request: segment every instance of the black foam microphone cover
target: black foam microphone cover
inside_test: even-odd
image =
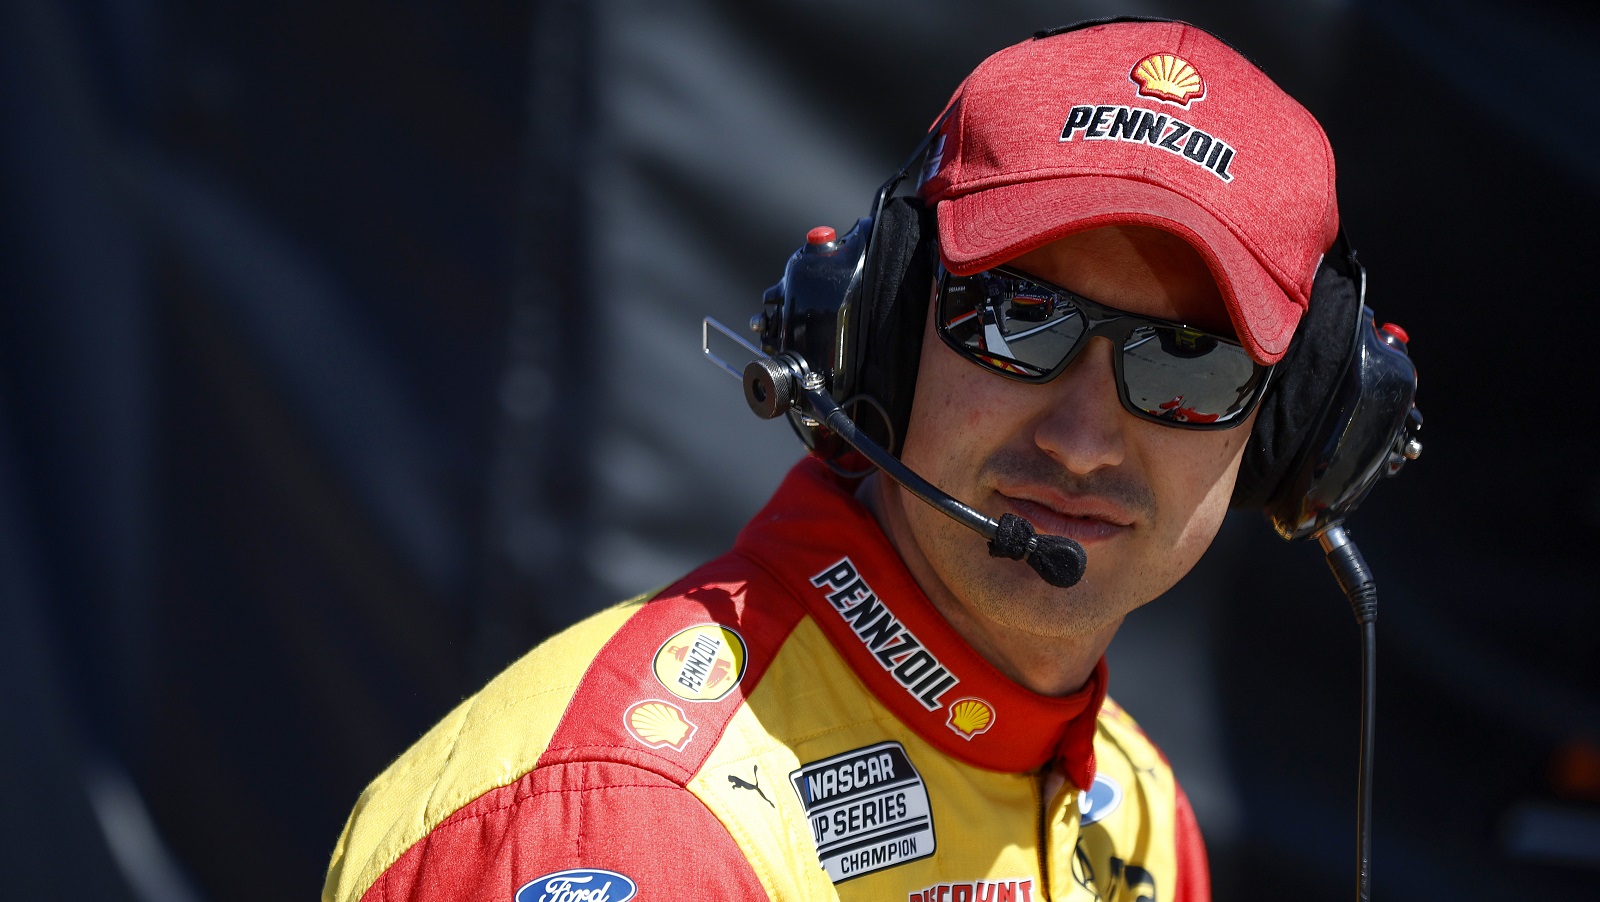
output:
[[[1036,533],[1030,522],[1015,514],[1005,512],[998,521],[994,537],[988,547],[991,556],[1021,561],[1028,553],[1028,543]]]
[[[1080,544],[1067,537],[1051,535],[1037,535],[1035,542],[1035,549],[1026,562],[1047,582],[1057,587],[1066,588],[1073,586],[1081,580],[1086,568],[1086,552]]]
[[[990,556],[1026,561],[1044,581],[1058,587],[1068,588],[1080,581],[1086,568],[1086,554],[1081,545],[1070,538],[1051,535],[1038,535],[1026,519],[1011,513],[1005,513],[999,518],[994,537],[988,545]]]

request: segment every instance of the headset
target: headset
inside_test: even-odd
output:
[[[781,279],[764,293],[761,311],[749,321],[759,349],[712,319],[704,322],[744,345],[755,358],[741,373],[711,354],[703,331],[706,356],[743,380],[747,404],[762,418],[786,417],[804,444],[842,475],[861,476],[875,467],[923,500],[990,539],[990,554],[1027,561],[1047,582],[1068,588],[1082,578],[1084,550],[1069,538],[1035,534],[1029,523],[1009,513],[993,521],[923,480],[895,458],[909,419],[927,311],[938,260],[934,215],[915,194],[926,164],[938,156],[942,117],[906,161],[877,191],[870,212],[841,237],[832,228],[816,228],[788,259]],[[1284,357],[1276,364],[1243,457],[1230,505],[1261,511],[1284,540],[1318,539],[1363,631],[1362,727],[1358,803],[1358,899],[1368,899],[1372,719],[1375,711],[1375,587],[1365,561],[1341,524],[1378,482],[1420,455],[1422,417],[1415,403],[1417,376],[1403,328],[1378,324],[1366,301],[1367,275],[1341,228],[1314,277],[1309,306]],[[1035,39],[1111,22],[1173,20],[1114,16],[1034,33]]]
[[[1414,402],[1418,376],[1407,350],[1408,335],[1393,323],[1378,327],[1366,300],[1366,273],[1341,230],[1316,275],[1308,309],[1263,398],[1234,489],[1232,507],[1262,510],[1283,539],[1316,537],[1355,509],[1381,477],[1397,475],[1405,462],[1420,456],[1422,417]],[[799,381],[818,382],[870,440],[894,454],[908,422],[937,252],[933,216],[915,196],[896,195],[930,142],[879,189],[872,211],[841,238],[830,228],[813,229],[787,262],[782,279],[764,293],[762,310],[750,322],[764,355],[785,355],[802,363]],[[783,379],[758,366],[743,373],[747,402],[762,417],[785,415],[805,445],[845,475],[860,475],[858,447],[800,405],[783,403]]]

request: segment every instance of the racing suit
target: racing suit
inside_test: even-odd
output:
[[[796,465],[769,504],[743,529],[732,550],[652,597],[603,611],[540,645],[448,715],[364,791],[334,850],[324,900],[476,899],[521,902],[734,899],[948,902],[1068,900],[1203,902],[1210,897],[1204,849],[1191,810],[1161,753],[1106,696],[1103,660],[1081,692],[1067,697],[1038,696],[1005,678],[965,643],[928,602],[865,507],[822,463],[810,458]]]

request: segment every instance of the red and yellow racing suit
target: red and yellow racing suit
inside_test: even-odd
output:
[[[1103,660],[1079,694],[1041,697],[1008,680],[969,647],[928,602],[869,513],[824,466],[810,458],[795,467],[769,505],[744,528],[731,551],[650,598],[604,611],[544,642],[448,715],[364,791],[334,851],[324,900],[488,900],[526,902],[716,899],[814,900],[1202,902],[1210,897],[1204,849],[1191,811],[1164,758],[1131,720],[1106,698]]]

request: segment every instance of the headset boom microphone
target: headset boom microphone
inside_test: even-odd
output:
[[[991,556],[1026,561],[1047,583],[1068,589],[1082,578],[1086,564],[1085,551],[1079,543],[1067,537],[1038,534],[1026,519],[1008,512],[995,521],[932,485],[863,433],[827,393],[820,375],[809,372],[804,359],[785,351],[774,357],[759,356],[747,365],[742,375],[747,401],[758,415],[772,419],[789,411],[798,399],[803,402],[805,413],[822,423],[902,487],[936,509],[988,539]]]

